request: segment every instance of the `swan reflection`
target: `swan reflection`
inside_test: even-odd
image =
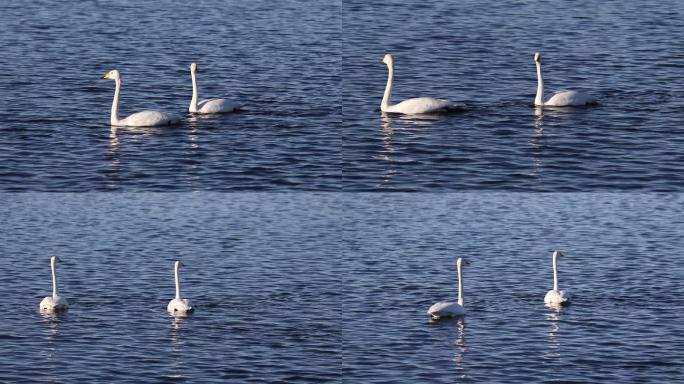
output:
[[[425,128],[431,126],[443,117],[436,115],[416,115],[412,116],[404,115],[390,114],[383,112],[381,113],[382,149],[377,158],[383,161],[387,162],[387,168],[384,173],[383,177],[382,186],[390,186],[393,177],[397,175],[398,173],[394,156],[399,154],[395,141],[395,133],[401,132],[404,142],[409,143],[413,141],[424,141],[422,136],[426,133]]]
[[[455,343],[457,347],[456,352],[454,357],[454,361],[456,362],[457,369],[462,370],[464,369],[463,364],[463,360],[464,356],[467,351],[467,346],[465,340],[465,318],[459,318],[457,323],[458,327],[458,336]]]
[[[532,148],[532,167],[533,167],[531,175],[536,176],[540,174],[542,170],[542,160],[544,149],[544,112],[542,107],[535,107],[535,126],[533,135],[530,141]]]
[[[555,359],[560,357],[560,342],[559,337],[561,316],[564,309],[563,307],[548,307],[550,311],[546,313],[546,320],[549,321],[549,329],[547,333],[547,339],[549,348],[544,354],[544,358],[551,359]]]

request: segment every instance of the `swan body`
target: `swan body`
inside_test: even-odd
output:
[[[62,312],[68,310],[68,303],[66,299],[60,296],[59,296],[58,292],[56,276],[56,263],[62,261],[57,257],[52,255],[51,260],[51,265],[53,288],[53,292],[52,296],[48,296],[43,299],[40,304],[40,310],[50,313],[57,312]]]
[[[182,299],[180,295],[179,268],[184,264],[180,261],[176,261],[174,265],[175,283],[176,290],[176,294],[175,298],[170,301],[167,306],[167,311],[174,315],[180,315],[188,313],[193,311],[194,309],[189,299]]]
[[[571,295],[568,291],[564,290],[559,290],[558,286],[557,267],[557,258],[563,254],[559,251],[554,251],[552,257],[554,285],[552,290],[549,290],[545,296],[544,301],[546,304],[555,305],[566,305],[570,303],[571,299]]]
[[[597,100],[591,96],[584,93],[572,90],[560,91],[554,94],[550,99],[545,102],[543,101],[544,93],[543,78],[541,70],[541,53],[535,52],[534,59],[536,64],[538,84],[535,101],[535,105],[540,106],[551,106],[555,107],[572,106],[581,106],[585,105],[596,104]]]
[[[463,306],[455,302],[439,302],[432,305],[428,310],[428,314],[434,319],[453,317],[464,316],[466,312]]]
[[[438,302],[434,304],[428,309],[427,313],[432,319],[436,319],[454,317],[465,316],[466,311],[463,305],[462,269],[462,264],[463,262],[461,256],[457,260],[458,284],[458,302]]]
[[[381,104],[381,112],[409,114],[422,114],[444,112],[451,110],[462,110],[466,108],[464,104],[454,103],[447,100],[428,97],[413,98],[405,100],[397,104],[391,105],[390,101],[393,84],[394,71],[393,58],[391,54],[387,53],[382,60],[388,67],[388,80],[383,98]]]
[[[110,79],[114,80],[116,85],[114,98],[112,105],[110,123],[115,126],[143,127],[169,125],[177,123],[181,120],[180,116],[165,112],[147,110],[135,113],[123,119],[119,119],[118,112],[121,84],[121,76],[118,70],[114,69],[103,76],[104,79]]]
[[[203,100],[198,103],[198,89],[196,79],[197,63],[192,63],[190,68],[191,70],[191,74],[193,90],[193,94],[189,108],[190,113],[208,114],[223,113],[228,113],[237,111],[242,107],[239,103],[225,99],[215,98]]]

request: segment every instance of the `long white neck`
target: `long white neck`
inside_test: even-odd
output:
[[[51,260],[52,279],[53,285],[53,298],[58,296],[57,280],[56,271],[56,270],[55,259]]]
[[[119,99],[120,95],[121,81],[120,79],[115,79],[115,84],[116,84],[114,97],[111,110],[111,116],[110,121],[111,125],[117,125],[119,121],[118,114]]]
[[[552,258],[553,270],[553,289],[554,291],[558,291],[558,286],[557,267],[557,254],[555,251]]]
[[[458,304],[463,307],[463,291],[462,276],[462,272],[461,263],[460,260],[457,264],[458,282]]]
[[[393,82],[394,70],[392,61],[388,65],[388,78],[383,98],[381,104],[381,110],[384,111],[389,108],[390,99],[392,90]]]
[[[175,265],[174,271],[175,269],[175,279],[176,295],[176,299],[180,299],[180,290],[179,273],[179,269],[180,265],[181,264],[177,263]]]
[[[189,111],[192,112],[196,112],[197,110],[198,94],[195,71],[191,71],[192,85],[193,89],[192,98],[190,104]]]
[[[544,104],[543,97],[544,90],[542,73],[541,70],[541,62],[537,61],[536,62],[536,69],[537,73],[538,83],[537,91],[535,101],[535,105],[542,105]]]

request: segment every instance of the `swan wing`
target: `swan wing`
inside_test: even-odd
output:
[[[462,306],[455,302],[439,302],[434,304],[428,309],[427,314],[435,318],[449,317],[456,316],[461,316],[465,314],[465,310]]]
[[[422,114],[440,112],[444,112],[450,110],[461,110],[465,109],[465,104],[454,103],[448,100],[425,97],[419,97],[405,100],[397,104],[389,106],[384,112],[391,112],[407,114]]]
[[[180,116],[165,112],[147,110],[135,113],[118,122],[120,126],[144,127],[166,125],[175,124],[181,120]]]
[[[226,113],[233,112],[241,108],[241,105],[238,103],[230,100],[224,99],[217,98],[213,99],[203,100],[198,103],[197,109],[199,113]]]
[[[549,106],[580,106],[584,105],[597,103],[596,99],[589,95],[584,93],[572,90],[565,91],[561,91],[554,94],[544,105]]]

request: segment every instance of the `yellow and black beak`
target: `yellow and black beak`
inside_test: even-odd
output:
[[[110,73],[106,73],[106,74],[102,76],[102,79],[109,79],[109,77]]]

